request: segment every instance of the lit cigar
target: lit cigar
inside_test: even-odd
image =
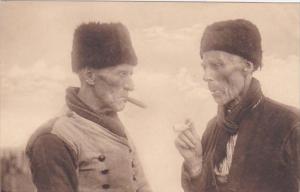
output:
[[[139,107],[143,108],[147,108],[147,106],[142,102],[136,99],[129,97],[127,97],[127,101],[133,104],[134,104]]]

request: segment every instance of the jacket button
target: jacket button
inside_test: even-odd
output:
[[[110,187],[110,185],[108,184],[103,184],[102,187],[104,189],[109,189]]]
[[[103,155],[99,155],[98,160],[102,162],[107,158]]]
[[[104,175],[109,173],[109,169],[105,169],[100,172]]]
[[[132,178],[135,182],[136,180],[136,176],[134,174]]]
[[[129,147],[129,153],[133,152],[132,151],[131,147],[130,149]]]
[[[134,161],[133,160],[131,164],[133,169],[135,166]]]

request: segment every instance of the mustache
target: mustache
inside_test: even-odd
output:
[[[139,100],[128,96],[126,96],[127,101],[141,108],[145,108],[143,109],[147,108],[146,104]],[[110,85],[113,86],[119,85],[121,83],[119,82],[114,82],[110,80],[106,77],[102,75],[98,75],[98,78]]]
[[[126,98],[128,102],[129,102],[141,108],[145,108],[143,109],[147,108],[146,104],[145,104],[141,101],[140,101],[137,99],[127,96]]]

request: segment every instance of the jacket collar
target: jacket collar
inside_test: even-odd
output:
[[[230,133],[230,134],[234,134],[238,132],[239,124],[242,119],[249,111],[253,109],[259,104],[263,97],[260,84],[258,80],[254,78],[252,78],[250,85],[247,91],[243,97],[234,100],[228,104],[220,106],[219,105],[218,112],[218,122],[222,124],[226,131]]]
[[[77,114],[82,117],[100,125],[113,133],[126,138],[126,133],[125,135],[124,127],[119,118],[116,112],[109,111],[109,112],[105,111],[102,113],[97,113],[82,101],[78,96],[79,88],[75,87],[68,87],[66,91],[66,103],[69,108]]]

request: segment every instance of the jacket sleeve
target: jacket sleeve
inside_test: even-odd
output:
[[[299,122],[294,125],[294,126],[286,141],[283,143],[285,143],[284,150],[284,157],[287,157],[287,163],[291,166],[294,171],[294,173],[298,179],[298,188],[299,192],[300,192],[300,122]]]
[[[300,122],[296,128],[296,132],[295,137],[297,138],[293,138],[296,140],[296,158],[295,167],[298,180],[298,191],[300,191]]]
[[[201,182],[199,182],[201,178],[201,173],[193,177],[191,177],[191,175],[188,170],[184,163],[183,164],[182,168],[181,181],[182,187],[184,191],[185,192],[201,192]]]
[[[207,158],[203,158],[206,156],[207,152],[207,147],[209,143],[210,138],[215,128],[216,120],[215,116],[214,118],[209,121],[205,130],[202,136],[201,142],[202,148],[203,153],[202,166],[201,172],[197,175],[193,176],[191,176],[190,172],[184,162],[182,166],[181,179],[181,184],[184,191],[185,192],[205,192],[204,189],[203,182],[204,184],[206,179],[207,181],[207,173],[203,170],[208,170],[204,167],[207,166],[205,159]]]
[[[36,186],[38,192],[77,192],[78,182],[76,172],[76,159],[74,153],[71,148],[67,146],[64,142],[55,135],[50,133],[40,135],[40,136],[36,138],[27,154],[29,158],[33,181]]]

